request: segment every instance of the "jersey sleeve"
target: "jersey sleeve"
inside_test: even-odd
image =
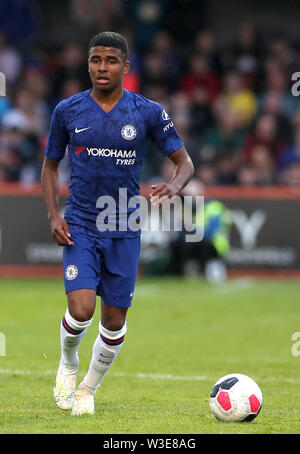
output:
[[[69,138],[68,132],[65,127],[64,122],[61,103],[56,106],[53,112],[51,120],[50,129],[45,150],[45,155],[49,158],[55,160],[60,160],[64,157]]]
[[[160,104],[152,102],[151,110],[148,121],[148,134],[153,143],[155,144],[163,156],[168,156],[168,155],[182,147],[184,144],[179,135],[172,121],[168,114]]]

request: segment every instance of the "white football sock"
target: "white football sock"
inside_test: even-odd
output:
[[[67,309],[62,321],[60,329],[61,351],[61,359],[60,364],[73,370],[78,368],[79,359],[78,358],[78,348],[86,332],[86,328],[91,324],[93,319],[81,322],[74,319],[70,314],[67,307]]]
[[[105,375],[111,367],[123,344],[125,334],[127,330],[127,326],[126,322],[120,330],[116,331],[110,331],[104,328],[100,321],[99,326],[99,330],[100,334],[95,341],[93,348],[93,353],[88,372],[83,381],[94,395],[101,383]]]

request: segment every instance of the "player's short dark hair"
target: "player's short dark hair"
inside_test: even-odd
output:
[[[120,49],[125,59],[128,59],[129,50],[128,49],[128,45],[126,40],[124,36],[116,32],[106,31],[107,32],[102,32],[94,36],[90,41],[88,48],[88,52],[90,53],[91,48],[97,46],[111,47]]]

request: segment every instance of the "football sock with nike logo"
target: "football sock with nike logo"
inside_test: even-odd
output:
[[[110,331],[103,327],[100,321],[99,326],[99,331],[100,333],[95,342],[93,348],[93,353],[88,372],[84,379],[84,383],[91,391],[94,395],[101,383],[105,375],[111,367],[123,344],[125,335],[127,330],[127,326],[126,322],[120,330],[116,331]]]

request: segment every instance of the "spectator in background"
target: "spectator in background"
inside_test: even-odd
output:
[[[137,49],[143,56],[145,50],[149,50],[154,34],[161,29],[161,25],[163,21],[164,14],[169,3],[169,0],[131,0],[127,2],[123,2],[123,6],[126,17],[130,17],[134,25],[135,31]]]
[[[265,65],[265,87],[260,97],[260,102],[262,106],[265,101],[266,96],[270,93],[274,96],[278,96],[280,100],[280,113],[290,120],[293,116],[297,108],[298,104],[298,100],[292,96],[290,89],[290,79],[291,75],[281,63],[278,59],[271,57],[266,60]]]
[[[280,181],[282,185],[292,187],[300,187],[300,161],[296,162],[296,161],[290,163],[281,174],[280,177]]]
[[[183,76],[181,86],[181,90],[185,93],[191,98],[193,97],[193,93],[196,88],[200,87],[204,87],[206,90],[209,104],[212,105],[216,99],[219,93],[219,83],[218,78],[209,66],[208,58],[200,54],[195,54],[190,57],[189,62],[189,69],[187,73]]]
[[[6,78],[7,85],[13,88],[17,82],[19,78],[22,67],[23,62],[21,57],[18,51],[12,46],[8,43],[5,34],[0,30],[0,72],[4,73]]]
[[[76,94],[81,91],[82,91],[82,88],[80,79],[78,79],[74,77],[75,78],[69,78],[64,81],[61,88],[61,99],[66,99]]]
[[[0,156],[0,183],[4,183],[7,182],[5,168],[1,161],[1,153]]]
[[[75,42],[71,42],[65,46],[60,53],[59,58],[58,66],[52,78],[50,96],[54,106],[60,100],[62,99],[62,88],[66,80],[72,79],[76,79],[80,81],[80,84],[83,90],[91,88],[89,77],[87,70],[87,57],[84,52],[82,46]]]
[[[204,86],[196,86],[193,90],[192,95],[190,99],[190,112],[191,130],[193,135],[200,141],[205,131],[213,127],[215,123],[213,112],[211,107],[207,88]]]
[[[202,145],[200,149],[200,161],[208,160],[213,161],[216,168],[216,179],[215,184],[226,185],[235,185],[237,182],[237,170],[240,163],[240,152],[245,138],[244,121],[241,121],[241,116],[235,109],[231,109],[223,99],[216,103],[214,111],[216,123],[213,127],[207,129],[204,133],[202,139]]]
[[[203,186],[213,186],[217,184],[217,172],[216,167],[213,161],[205,163],[204,163],[200,165],[196,168],[196,175],[199,179]]]
[[[294,115],[291,121],[291,124],[293,131],[297,131],[295,130],[300,129],[300,106],[299,106]]]
[[[34,98],[43,102],[47,102],[48,100],[49,86],[49,82],[41,70],[37,68],[33,67],[29,67],[25,69],[22,75],[22,79],[21,84],[22,87],[26,87],[31,93]]]
[[[184,129],[191,124],[190,101],[189,97],[183,92],[179,91],[169,98],[170,101],[167,105],[172,113],[172,117],[177,126],[177,121],[181,121],[181,123],[186,125]]]
[[[240,186],[247,187],[258,186],[257,173],[255,169],[255,168],[250,166],[243,165],[237,169],[237,184]]]
[[[241,73],[234,71],[229,71],[224,75],[222,92],[217,103],[219,109],[225,108],[231,113],[236,115],[239,120],[239,128],[248,128],[255,116],[257,111],[257,102],[255,93],[246,86]]]
[[[257,30],[254,24],[248,21],[241,24],[237,31],[237,33],[233,43],[222,51],[220,53],[220,58],[223,74],[229,71],[237,71],[242,77],[244,87],[248,88],[248,89],[253,91],[257,90],[258,80],[261,72],[260,65],[262,57],[262,47]]]
[[[253,163],[253,158],[255,151],[255,146],[262,146],[269,150],[270,157],[276,165],[282,153],[284,148],[284,144],[280,138],[279,133],[274,115],[268,114],[261,114],[257,119],[253,130],[246,138],[243,148],[243,161],[248,165]]]
[[[274,34],[271,40],[269,47],[269,51],[268,54],[270,58],[277,62],[282,68],[284,72],[291,72],[295,70],[296,59],[296,55],[295,51],[292,47],[288,38],[285,33],[279,31]]]
[[[0,5],[0,28],[6,35],[9,42],[16,49],[26,56],[31,46],[35,40],[42,23],[42,16],[41,16],[38,3],[34,0],[1,0]]]
[[[143,90],[141,89],[142,95],[152,100],[159,103],[166,107],[168,110],[168,107],[170,103],[170,99],[169,94],[167,88],[167,86],[163,84],[156,83],[152,85],[145,85]]]
[[[27,132],[39,136],[45,133],[47,130],[49,122],[49,111],[48,106],[44,99],[44,93],[40,93],[38,88],[38,84],[36,84],[34,94],[30,89],[31,83],[27,89],[26,82],[22,88],[16,92],[13,106],[11,111],[15,112],[19,112],[25,116],[27,124]],[[4,120],[5,122],[5,115]]]
[[[9,181],[25,183],[35,183],[39,179],[38,164],[39,141],[38,137],[29,131],[29,125],[26,117],[21,111],[11,111],[3,118],[0,136],[0,160],[2,171],[5,175],[5,181]]]
[[[276,164],[272,156],[271,150],[267,147],[263,145],[255,145],[251,151],[252,155],[251,156],[251,165],[256,175],[256,185],[260,185],[262,186],[269,185],[273,185],[275,182],[275,172]]]
[[[220,59],[219,53],[216,46],[216,41],[214,33],[210,30],[204,29],[196,34],[194,41],[194,53],[199,54],[206,58],[207,62],[213,73],[220,77],[222,69]]]
[[[222,156],[228,156],[234,159],[234,158],[239,152],[244,140],[245,135],[244,131],[240,128],[240,120],[237,114],[234,112],[225,108],[215,110],[216,125],[209,129],[207,129],[202,138],[202,145],[200,150],[201,160],[217,160]]]
[[[179,79],[182,73],[183,67],[183,62],[181,57],[176,51],[176,46],[175,46],[171,35],[168,31],[164,30],[158,30],[154,35],[151,43],[150,52],[156,53],[163,59],[165,68],[169,78],[169,81],[172,85],[172,89],[174,90],[178,87],[179,83]]]
[[[161,86],[165,88],[169,95],[169,87],[172,87],[172,82],[165,65],[164,59],[162,55],[156,52],[151,52],[146,55],[143,61],[143,66],[141,78],[141,93],[146,95],[148,98],[148,91],[153,87],[157,86]]]
[[[123,26],[126,19],[124,15],[124,9],[127,3],[122,0],[67,0],[67,4],[69,11],[69,16],[74,27],[84,35],[92,35],[96,34],[101,30],[107,29],[114,30],[119,29]]]
[[[276,119],[277,129],[280,133],[282,140],[287,143],[291,141],[292,137],[292,127],[291,122],[287,116],[282,112],[281,103],[281,94],[277,92],[273,91],[269,91],[265,93],[260,102],[259,109],[259,114],[264,114],[262,113],[273,115]]]
[[[167,30],[169,30],[177,39],[177,43],[180,47],[183,53],[187,56],[190,52],[190,45],[196,34],[201,30],[205,29],[210,22],[211,23],[209,2],[205,0],[160,0],[160,3],[165,3],[166,5],[163,21]]]
[[[205,131],[204,123],[206,120],[205,115],[209,116],[208,110],[200,113],[201,105],[196,105],[197,98],[189,98],[184,92],[180,91],[175,93],[169,97],[169,105],[167,99],[164,105],[169,109],[174,123],[189,150],[189,153],[196,168],[201,163],[201,156],[200,147],[202,136]],[[210,113],[211,124],[213,121],[213,117]],[[196,113],[196,106],[199,108]],[[209,124],[209,120],[207,120],[207,125]]]
[[[294,135],[294,139],[292,145],[287,147],[282,154],[279,161],[278,166],[278,170],[281,171],[285,170],[289,165],[295,162],[295,163],[299,163],[300,161],[300,126],[298,126],[295,130]]]
[[[26,120],[24,116],[14,114],[13,116],[11,113],[6,115],[4,121],[2,121],[0,136],[0,159],[1,179],[5,182],[17,182],[19,181],[21,166],[21,159],[17,151],[18,147],[22,142],[23,136],[23,131],[27,126]]]
[[[244,86],[253,91],[257,88],[257,79],[260,74],[259,67],[262,54],[262,44],[259,38],[257,30],[255,26],[252,22],[243,22],[238,30],[236,42],[232,49],[235,60],[235,68],[242,76]]]
[[[224,150],[218,158],[216,162],[217,176],[217,185],[236,185],[237,181],[236,175],[238,167],[238,163],[237,156],[230,153],[230,150]]]

